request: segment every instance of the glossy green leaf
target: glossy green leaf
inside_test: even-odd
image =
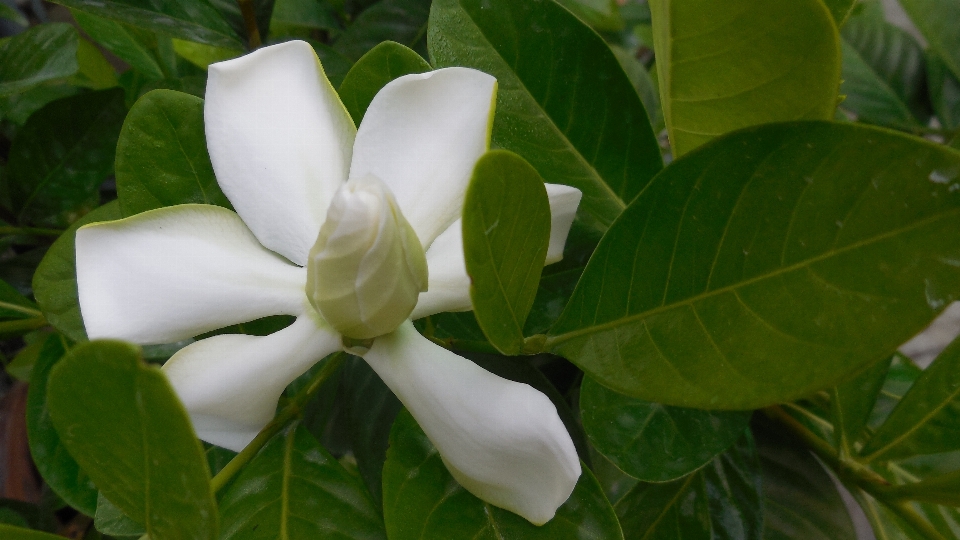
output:
[[[861,452],[867,461],[895,459],[918,454],[928,454],[960,450],[960,340],[954,340],[920,376],[892,411],[886,420],[867,442]]]
[[[960,78],[960,27],[957,23],[960,19],[960,3],[956,0],[898,0],[901,5],[927,41],[930,49],[940,56],[956,77]]]
[[[594,446],[614,464],[628,475],[647,482],[665,482],[685,476],[710,462],[741,437],[749,422],[750,412],[719,412],[671,407],[618,394],[585,377],[580,392],[580,409],[584,429]]]
[[[851,12],[857,4],[857,0],[822,0],[830,12],[837,26],[842,27],[851,13]]]
[[[42,83],[71,76],[78,71],[77,52],[79,37],[75,29],[67,23],[51,23],[39,25],[0,43],[0,97],[24,91]]]
[[[922,124],[926,124],[931,112],[927,101],[926,90],[926,63],[923,49],[916,39],[906,31],[886,21],[883,8],[880,1],[872,0],[863,3],[855,16],[851,17],[842,32],[843,39],[852,46],[858,55]],[[844,65],[843,77],[846,81],[848,74],[846,65]],[[849,93],[844,85],[840,93]],[[844,50],[844,63],[848,60]]]
[[[570,185],[584,192],[578,215],[598,230],[605,230],[662,167],[659,147],[640,99],[610,49],[597,34],[553,0],[436,0],[432,6],[428,39],[431,58],[437,67],[467,66],[489,73],[498,79],[498,95],[491,145],[515,152],[532,164],[547,182]]]
[[[763,540],[855,540],[857,536],[849,513],[835,484],[816,458],[797,441],[784,438],[776,434],[755,431],[762,474],[761,481],[763,492],[764,523]]]
[[[884,79],[874,71],[860,55],[854,47],[843,40],[842,44],[843,58],[843,80],[840,92],[846,97],[840,104],[841,109],[854,115],[858,121],[906,130],[911,130],[919,127],[919,123],[906,105]]]
[[[122,218],[117,201],[113,201],[91,212],[72,224],[53,244],[43,258],[34,275],[32,284],[37,301],[47,321],[70,339],[76,342],[87,340],[79,309],[76,278],[75,255],[75,236],[77,228],[88,223],[117,220]]]
[[[531,165],[514,153],[494,149],[477,160],[465,197],[462,216],[463,246],[466,269],[471,281],[470,292],[475,315],[488,340],[504,354],[515,355],[520,353],[524,341],[523,328],[536,294],[550,239],[551,218],[549,202],[543,180]]]
[[[203,100],[191,95],[170,90],[154,90],[141,97],[130,111],[124,124],[117,143],[116,180],[121,212],[126,216],[165,206],[188,203],[214,204],[230,208],[230,204],[217,183],[207,150],[203,119]]]
[[[625,211],[599,244],[568,305],[548,337],[545,349],[570,359],[601,384],[625,394],[665,404],[699,408],[752,408],[791,400],[836,383],[891,352],[922,329],[960,293],[955,246],[960,242],[960,195],[954,187],[960,177],[960,153],[920,139],[855,124],[800,122],[758,127],[733,134],[671,164]]]
[[[96,529],[101,532],[113,536],[133,536],[140,537],[146,533],[145,527],[135,522],[127,516],[101,493],[98,493],[96,512],[94,518],[94,524]]]
[[[539,528],[510,512],[485,503],[462,488],[446,470],[438,453],[410,414],[404,410],[398,416],[391,433],[387,461],[384,467],[384,514],[388,535],[391,540],[444,540],[467,538],[490,540],[540,540],[595,539],[614,540],[623,538],[617,520],[598,483],[586,466],[570,498],[557,511],[557,516]]]
[[[119,88],[97,92],[82,93],[54,101],[30,117],[11,147],[8,167],[10,199],[20,222],[52,226],[66,226],[99,204],[99,187],[112,171],[117,140],[126,110],[124,106],[124,94]]]
[[[626,540],[712,540],[716,538],[726,538],[742,540],[760,540],[763,528],[763,501],[761,495],[760,467],[752,439],[748,431],[733,448],[719,456],[700,471],[680,479],[665,483],[640,483],[618,501],[615,507]]]
[[[72,14],[79,25],[91,38],[145,76],[154,79],[162,79],[175,74],[163,57],[162,48],[166,39],[166,47],[170,47],[169,38],[158,36],[151,32],[129,26],[113,20],[103,18],[84,11],[73,10]]]
[[[31,318],[38,315],[38,308],[34,303],[25,297],[6,281],[0,280],[0,319],[18,319]]]
[[[624,23],[619,11],[619,6],[616,0],[556,0],[559,4],[569,10],[587,24],[598,31],[611,32],[618,32],[624,29]]]
[[[932,106],[942,126],[949,129],[960,129],[960,77],[954,75],[939,56],[930,52],[927,57],[927,64],[928,84]]]
[[[223,526],[222,539],[245,540],[270,538],[303,539],[386,539],[382,517],[360,479],[347,472],[298,422],[271,439],[222,494],[220,504]]]
[[[833,388],[831,394],[831,417],[835,432],[834,445],[850,455],[868,421],[882,389],[891,365],[892,358],[878,362],[856,377]]]
[[[210,475],[202,446],[195,436],[188,416],[166,378],[157,368],[143,363],[137,346],[115,341],[104,340],[81,344],[70,350],[49,375],[47,401],[51,417],[64,445],[103,493],[108,498],[133,519],[144,524],[148,533],[155,540],[177,539],[210,540],[217,538],[217,508],[209,483]]]
[[[431,0],[382,0],[363,11],[347,28],[334,44],[334,48],[349,59],[356,61],[383,41],[395,41],[413,49],[422,50],[427,30],[427,23],[431,4]]]
[[[63,540],[62,536],[47,533],[13,526],[0,523],[0,536],[5,540]]]
[[[840,80],[841,53],[835,24],[821,0],[798,0],[778,4],[765,0],[736,0],[724,2],[687,2],[668,0],[651,0],[661,97],[667,128],[674,156],[680,156],[721,134],[749,126],[780,121],[833,118]]]
[[[347,73],[339,87],[338,92],[343,103],[356,125],[359,125],[367,108],[381,88],[391,81],[401,76],[414,73],[423,73],[431,70],[430,65],[414,51],[398,43],[387,41],[376,46],[360,58]]]
[[[78,10],[133,26],[158,32],[166,35],[228,48],[243,48],[244,42],[238,34],[211,3],[207,0],[56,0],[59,4]]]
[[[97,490],[88,476],[68,452],[54,427],[47,402],[48,377],[53,367],[59,362],[66,351],[61,336],[54,334],[44,341],[31,377],[27,403],[26,417],[28,437],[31,454],[38,471],[52,490],[71,506],[92,517],[97,509]]]

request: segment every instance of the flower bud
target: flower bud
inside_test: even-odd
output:
[[[391,192],[380,180],[372,175],[346,182],[335,194],[315,244],[309,254],[306,293],[311,303],[327,322],[345,337],[361,341],[391,332],[407,319],[415,306],[420,293],[426,291],[428,280],[427,264],[424,250],[413,229],[404,217]]]

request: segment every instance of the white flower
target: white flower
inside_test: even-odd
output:
[[[219,335],[188,345],[166,363],[164,370],[187,409],[200,439],[234,450],[242,449],[273,417],[279,396],[289,383],[326,355],[341,349],[342,337],[312,305],[318,305],[340,328],[375,321],[363,334],[384,332],[363,357],[408,408],[437,448],[452,475],[471,493],[539,524],[548,521],[571,493],[581,471],[573,444],[549,399],[529,386],[497,377],[419,335],[409,320],[440,312],[471,309],[459,218],[466,187],[476,160],[487,150],[497,81],[480,71],[454,68],[401,77],[386,85],[371,103],[358,131],[327,79],[310,45],[295,41],[260,49],[243,57],[210,66],[205,106],[206,137],[218,182],[237,212],[208,205],[184,205],[153,210],[122,220],[85,226],[76,233],[77,277],[81,310],[89,338],[118,338],[142,344],[171,343],[226,326],[278,314],[297,316],[292,325],[269,336]],[[387,265],[410,264],[395,302],[374,316],[330,315],[331,306],[359,305],[371,313],[378,281],[358,279],[363,272],[374,272],[350,254],[342,268],[322,253],[335,226],[345,220],[361,228],[370,226],[390,240],[386,248],[374,248],[368,234],[360,249],[388,259]],[[347,197],[360,186],[380,185],[382,201],[371,203],[369,216],[383,216],[383,204],[400,215],[387,231],[343,214],[343,208],[328,210],[336,195]],[[581,194],[571,187],[547,185],[553,216],[548,262],[558,261]],[[308,283],[308,267],[347,294],[347,301]],[[417,249],[425,253],[429,288],[421,293],[423,274]],[[343,286],[357,274],[356,291]],[[410,245],[410,228],[420,245]]]

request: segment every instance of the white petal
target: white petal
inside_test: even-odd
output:
[[[303,315],[287,328],[265,337],[242,335],[218,335],[194,343],[177,352],[162,368],[190,415],[199,439],[236,451],[242,450],[274,416],[278,400],[287,385],[321,359],[340,348],[340,335],[317,324],[311,315]]]
[[[149,211],[123,220],[91,224],[78,229],[76,237],[76,266],[80,308],[89,339],[116,338],[143,344],[170,343],[233,324],[277,314],[300,314],[304,308],[305,271],[262,247],[234,212],[220,207],[205,205],[182,205]]]
[[[391,334],[379,337],[364,358],[410,411],[438,450],[449,471],[464,488],[487,502],[514,512],[535,524],[542,524],[551,519],[560,505],[569,497],[581,473],[580,463],[574,446],[551,401],[544,395],[528,385],[507,380],[492,374],[420,336],[408,321]]]
[[[461,220],[458,219],[440,235],[435,240],[426,254],[427,258],[429,280],[428,291],[420,295],[417,306],[411,315],[412,320],[442,312],[468,311],[473,308],[469,292],[470,279],[466,271],[463,252]],[[552,264],[562,259],[564,246],[582,194],[578,189],[563,185],[546,184],[551,212],[551,229],[550,240],[545,264]]]
[[[466,68],[447,68],[427,73],[406,75],[387,84],[373,99],[358,130],[350,172],[351,179],[373,174],[385,182],[393,192],[405,216],[413,227],[425,248],[453,221],[460,215],[464,194],[476,160],[488,149],[496,91],[496,79],[484,73]]]
[[[346,178],[356,131],[351,118],[327,79],[312,47],[303,41],[293,41],[262,48],[241,58],[213,64],[209,68],[204,115],[208,150],[220,186],[239,214],[264,246],[302,266],[315,240],[334,192]]]
[[[549,200],[551,215],[551,232],[545,266],[562,260],[564,247],[582,195],[579,189],[564,185],[545,183]]]

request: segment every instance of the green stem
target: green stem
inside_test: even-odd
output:
[[[329,358],[313,377],[304,389],[297,393],[273,420],[259,432],[257,436],[220,471],[211,481],[211,488],[215,493],[219,491],[246,465],[273,436],[279,432],[292,420],[300,415],[308,401],[315,395],[325,381],[339,369],[347,355],[340,351]]]
[[[34,330],[47,325],[47,320],[41,316],[35,318],[7,321],[0,323],[0,334]]]
[[[21,313],[29,316],[33,318],[42,318],[43,314],[39,310],[29,307],[8,302],[0,301],[0,309],[4,309]]]
[[[252,51],[260,47],[262,43],[256,16],[253,0],[237,0],[243,17],[248,39],[248,46]]]
[[[65,232],[62,230],[46,228],[21,227],[9,226],[0,226],[0,235],[21,234],[25,235],[48,236],[57,237]]]

